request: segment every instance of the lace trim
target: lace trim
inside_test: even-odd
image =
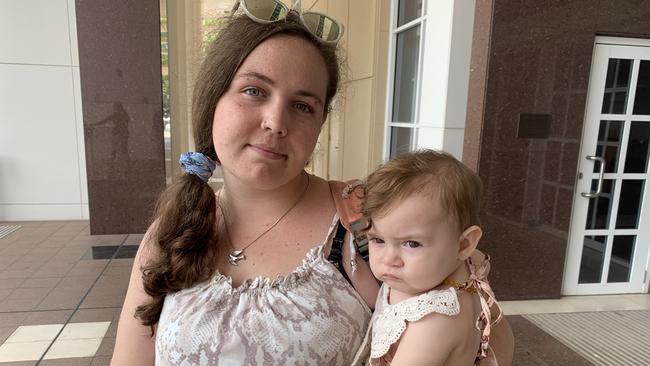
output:
[[[392,305],[388,305],[382,310],[380,314],[376,314],[372,324],[372,336],[371,359],[380,358],[389,351],[391,345],[398,341],[402,334],[405,330],[407,321],[411,322],[416,321],[429,314],[434,312],[450,316],[459,315],[460,309],[456,291],[453,287],[445,290],[433,290],[426,293],[400,302]],[[382,291],[381,297],[388,296],[388,285]]]

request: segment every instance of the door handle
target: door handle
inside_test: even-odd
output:
[[[594,192],[581,192],[582,197],[591,198],[599,197],[602,191],[603,182],[605,167],[605,162],[604,158],[597,156],[586,156],[586,160],[596,161],[600,162],[599,176],[598,179],[597,190]]]

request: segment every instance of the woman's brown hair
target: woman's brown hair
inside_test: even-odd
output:
[[[152,243],[157,256],[142,267],[144,291],[153,299],[148,303],[138,306],[135,316],[141,319],[142,323],[153,327],[159,320],[165,296],[208,279],[214,274],[217,249],[216,236],[216,204],[215,191],[195,175],[182,174],[160,197],[155,208]],[[324,119],[339,85],[339,67],[335,46],[322,43],[307,31],[294,12],[290,12],[285,20],[266,24],[260,24],[243,15],[229,19],[219,31],[215,40],[210,46],[197,76],[193,97],[192,120],[196,150],[218,162],[218,157],[213,144],[212,127],[215,109],[218,101],[228,88],[237,70],[246,57],[261,43],[270,37],[281,34],[299,37],[306,40],[318,48],[326,64],[328,75],[328,83],[326,91]]]
[[[383,214],[398,202],[418,193],[432,195],[438,199],[444,210],[453,220],[461,232],[472,225],[480,225],[479,214],[482,198],[482,183],[478,175],[454,157],[446,152],[425,149],[399,155],[381,166],[367,177],[365,193],[365,198],[362,209],[363,216],[368,219],[369,228],[372,224],[372,218]]]

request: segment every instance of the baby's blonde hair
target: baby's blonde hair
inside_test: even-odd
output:
[[[383,164],[367,178],[366,191],[362,212],[367,219],[370,227],[372,223],[372,218],[383,214],[395,204],[411,195],[421,193],[429,194],[439,198],[445,212],[453,218],[461,232],[472,225],[479,225],[479,214],[482,198],[482,183],[478,175],[451,155],[445,152],[432,150],[419,150],[413,152],[400,155]]]

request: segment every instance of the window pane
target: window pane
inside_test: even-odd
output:
[[[649,152],[650,130],[650,122],[632,122],[630,130],[625,167],[625,173],[645,173],[647,169]]]
[[[638,75],[636,91],[634,103],[633,114],[650,115],[650,61],[640,61],[639,75]]]
[[[579,275],[578,283],[582,284],[585,283],[600,283],[601,279],[607,236],[586,236],[584,240]]]
[[[590,198],[586,223],[586,229],[607,229],[609,226],[609,220],[611,215],[612,195],[614,191],[615,181],[613,180],[604,180],[601,195],[595,198]],[[594,179],[592,182],[591,192],[596,192],[598,180]]]
[[[397,34],[396,52],[395,75],[393,102],[393,107],[392,120],[395,122],[414,122],[415,115],[417,75],[420,32],[420,26],[418,26]]]
[[[640,213],[640,209],[642,202],[644,184],[644,180],[622,180],[621,188],[616,225],[616,229],[636,229],[638,225]]]
[[[615,114],[625,114],[629,85],[631,74],[631,68],[632,60],[626,59],[610,59],[608,65],[602,110],[602,113]]]
[[[631,235],[624,236],[615,236],[614,238],[609,267],[607,282],[627,282],[629,281],[635,243],[635,236]]]
[[[391,158],[400,154],[408,152],[411,150],[412,142],[413,138],[414,130],[410,128],[398,127],[391,127],[391,131],[390,156]]]
[[[400,0],[398,6],[398,27],[411,21],[421,16],[422,6],[422,0]]]
[[[604,158],[605,162],[605,172],[608,173],[616,172],[618,163],[619,149],[621,138],[622,127],[623,125],[621,121],[609,121],[605,120],[600,122],[597,146],[596,155]],[[599,172],[600,168],[600,163],[595,162],[593,170],[594,173]]]

